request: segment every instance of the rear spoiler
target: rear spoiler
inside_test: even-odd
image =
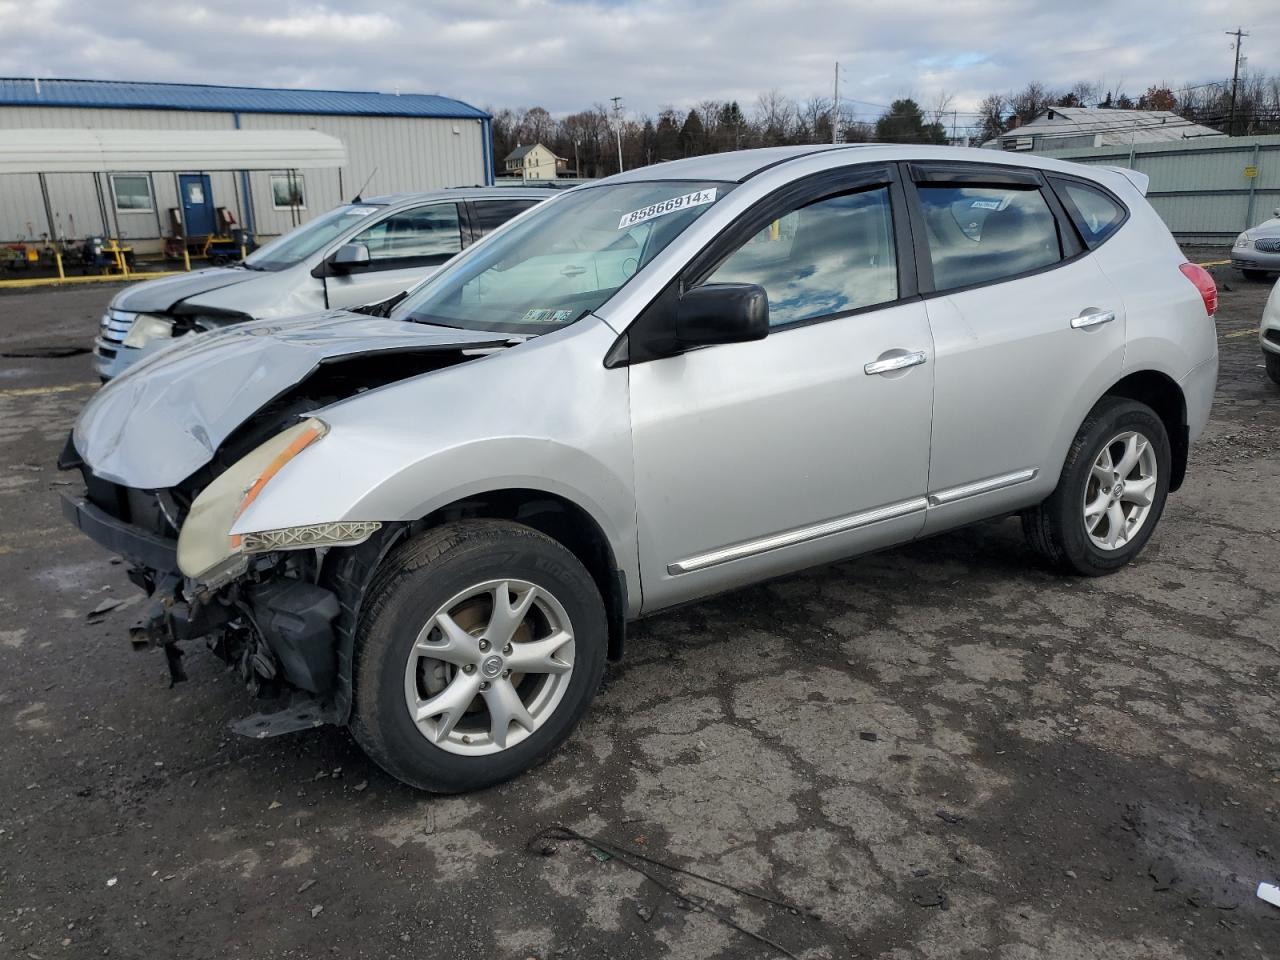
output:
[[[1147,175],[1127,167],[1109,166],[1104,168],[1123,176],[1135,186],[1143,196],[1146,196],[1149,186],[1150,179]]]

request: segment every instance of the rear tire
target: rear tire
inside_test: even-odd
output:
[[[1170,444],[1163,422],[1149,406],[1128,399],[1105,396],[1086,417],[1069,450],[1057,487],[1045,501],[1022,515],[1024,533],[1031,548],[1057,570],[1087,576],[1102,576],[1125,566],[1144,548],[1159,520],[1166,501],[1171,470]]]
[[[540,763],[566,739],[588,708],[603,675],[608,646],[605,606],[590,574],[570,551],[544,534],[512,522],[473,520],[445,524],[402,544],[387,557],[369,587],[356,637],[351,732],[369,757],[392,776],[419,789],[442,793],[466,792],[502,782]]]
[[[1280,354],[1266,352],[1264,354],[1266,373],[1271,380],[1278,385],[1280,385]]]

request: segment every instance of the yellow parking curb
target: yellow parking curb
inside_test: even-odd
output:
[[[1203,268],[1226,265],[1228,265],[1232,262],[1229,260],[1217,260],[1198,263],[1197,265]]]
[[[98,384],[91,382],[82,382],[80,383],[35,387],[0,389],[0,397],[32,396],[72,392],[97,387]]]
[[[0,289],[18,289],[69,284],[79,284],[121,282],[133,282],[178,275],[186,271],[160,271],[156,272],[131,273],[127,275],[118,274],[65,277],[32,278],[16,280],[0,280]]]

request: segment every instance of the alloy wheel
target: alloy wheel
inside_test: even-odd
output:
[[[404,690],[407,709],[422,735],[445,751],[463,755],[483,755],[503,751],[528,738],[550,718],[567,691],[574,664],[574,632],[564,607],[544,588],[525,581],[508,579],[483,582],[461,591],[439,608],[420,630],[406,664]]]
[[[1139,432],[1128,431],[1117,435],[1104,445],[1091,467],[1083,497],[1083,516],[1085,528],[1093,544],[1100,549],[1110,551],[1123,547],[1140,530],[1150,514],[1157,490],[1157,463],[1155,449],[1149,439]]]

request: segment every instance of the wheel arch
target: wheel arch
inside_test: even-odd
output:
[[[1169,438],[1171,450],[1171,463],[1170,492],[1178,490],[1185,479],[1190,444],[1186,399],[1182,389],[1173,378],[1157,370],[1147,369],[1129,373],[1106,391],[1104,396],[1115,396],[1140,402],[1152,408],[1161,419]]]

